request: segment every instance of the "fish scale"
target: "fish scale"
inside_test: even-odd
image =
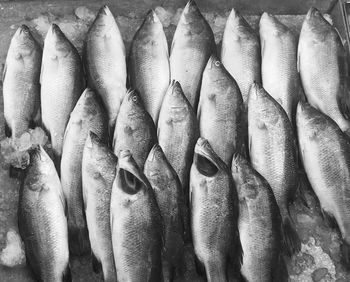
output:
[[[154,11],[150,9],[143,23],[136,33],[131,44],[129,59],[129,76],[132,87],[138,90],[145,105],[146,110],[150,113],[156,125],[157,122],[163,97],[169,84],[170,75],[168,47],[162,24]]]
[[[82,65],[79,54],[73,45],[69,41],[57,25],[52,24],[47,33],[44,46],[40,80],[41,82],[41,103],[42,121],[44,128],[48,131],[55,157],[56,168],[59,167],[62,151],[64,132],[70,116],[70,114],[84,89],[84,81]]]
[[[21,25],[17,30],[11,40],[10,46],[7,55],[3,75],[3,92],[4,106],[5,128],[5,133],[7,137],[19,137],[33,125],[39,122],[40,112],[39,108],[40,102],[40,70],[42,51],[38,43],[36,42],[27,26]]]

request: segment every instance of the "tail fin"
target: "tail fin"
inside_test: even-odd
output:
[[[342,256],[342,259],[344,263],[347,268],[350,268],[350,246],[347,242],[343,241],[342,245],[340,247],[341,252]]]
[[[101,263],[97,258],[93,252],[91,252],[92,262],[92,267],[94,272],[96,273],[100,273],[102,270],[102,265]]]
[[[69,226],[69,246],[70,252],[74,255],[80,256],[89,252],[90,250],[90,243],[89,241],[87,228],[80,228],[75,226],[73,227]]]
[[[289,216],[284,219],[283,226],[283,232],[284,242],[286,249],[288,255],[290,256],[297,252],[301,251],[301,242],[299,236],[296,231],[294,225],[291,220]]]
[[[70,282],[72,281],[71,272],[69,264],[68,264],[63,274],[62,281],[65,282]]]

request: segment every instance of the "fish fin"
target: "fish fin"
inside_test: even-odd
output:
[[[323,209],[321,209],[322,216],[324,221],[325,221],[327,225],[333,229],[338,229],[338,226],[336,221],[333,215],[332,215]]]
[[[88,232],[86,228],[82,228],[69,226],[69,237],[68,235],[69,241],[69,246],[70,252],[74,255],[78,255],[78,256],[82,255],[86,253],[90,250],[90,243],[88,237]]]
[[[276,266],[273,271],[271,281],[274,282],[287,282],[288,280],[288,271],[286,263],[283,257],[282,253],[280,253],[278,259]]]
[[[310,209],[309,205],[308,204],[306,196],[307,182],[306,176],[301,169],[298,173],[298,182],[297,189],[296,191],[299,196],[300,199],[303,205],[309,209]]]
[[[9,138],[12,136],[12,132],[8,124],[6,123],[8,122],[5,122],[4,127],[5,132],[5,136]]]
[[[15,167],[11,165],[10,164],[9,173],[9,177],[11,178],[20,179],[24,179],[25,175],[25,170],[24,170],[20,168]]]
[[[101,273],[102,269],[102,265],[100,261],[97,258],[93,252],[91,252],[92,264],[93,271],[96,273]]]
[[[197,267],[195,267],[198,274],[202,276],[205,276],[206,273],[204,264],[201,262],[200,261],[196,255],[195,257],[195,266]]]
[[[301,242],[298,234],[295,229],[294,225],[291,220],[291,219],[288,215],[285,219],[284,217],[283,226],[283,230],[284,244],[286,248],[287,254],[290,256],[297,252],[301,251]]]
[[[7,62],[6,64],[5,62],[3,71],[2,76],[2,81],[4,81],[6,75],[7,69]]]
[[[71,270],[69,265],[69,263],[63,273],[62,281],[65,282],[70,282],[72,281]]]
[[[343,240],[342,245],[341,243],[340,249],[342,257],[342,259],[344,263],[348,268],[350,264],[350,245]]]

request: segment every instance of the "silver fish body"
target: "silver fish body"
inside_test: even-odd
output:
[[[297,68],[297,39],[291,30],[272,15],[265,13],[261,17],[259,24],[260,28],[260,32],[262,59],[261,67],[262,73],[262,83],[264,88],[283,108],[287,114],[291,122],[294,124],[296,107],[300,97],[300,85],[299,76]]]
[[[84,89],[84,80],[82,64],[77,50],[67,38],[56,24],[52,24],[47,33],[44,45],[40,79],[41,87],[41,102],[42,124],[49,134],[55,158],[59,166],[62,150],[64,133],[69,119],[70,114],[78,100]]]
[[[86,140],[90,131],[92,131],[105,141],[108,134],[107,125],[107,117],[104,109],[95,93],[91,89],[87,88],[82,94],[72,112],[66,129],[63,146],[61,165],[61,181],[64,194],[67,202],[68,212],[68,223],[70,250],[74,255],[81,255],[89,250],[89,243],[83,203],[82,184],[82,164],[83,152]]]
[[[117,163],[117,158],[109,148],[101,140],[96,134],[90,131],[85,144],[82,161],[82,188],[85,212],[93,261],[93,268],[96,273],[102,270],[104,281],[117,281],[113,253],[110,224],[110,206],[112,186],[115,176],[115,170]]]
[[[120,105],[126,92],[126,81],[127,77],[125,48],[121,34],[113,15],[107,6],[103,5],[99,11],[89,30],[85,41],[83,58],[88,85],[92,89],[101,96],[108,114],[109,120],[109,126],[111,130],[114,128],[116,117],[119,111]]]
[[[201,83],[202,73],[211,54],[216,52],[216,47],[213,32],[194,1],[190,0],[185,7],[183,11],[174,34],[170,54],[170,66],[171,80],[176,80],[180,82],[184,93],[194,109],[197,108]]]
[[[237,267],[240,268],[242,256],[238,227],[238,218],[239,212],[237,192],[229,169],[226,165],[215,153],[206,139],[199,138],[196,145],[193,163],[191,168],[190,183],[191,219],[191,226],[194,250],[198,259],[203,265],[205,269],[206,275],[208,281],[228,281],[228,272],[229,268]]]
[[[247,105],[248,96],[251,85],[254,82],[261,83],[261,59],[260,42],[258,34],[255,31],[239,13],[234,9],[232,9],[225,26],[222,42],[221,56],[221,60],[224,66],[231,75],[236,81],[240,89],[245,106]]]
[[[38,115],[40,108],[40,73],[42,52],[41,48],[32,35],[28,27],[22,24],[17,30],[11,40],[10,46],[7,54],[3,76],[3,92],[4,106],[5,128],[5,132],[8,137],[19,137],[34,124],[38,122]]]
[[[167,160],[160,146],[158,144],[154,145],[147,158],[144,169],[144,173],[152,187],[160,210],[163,221],[164,235],[164,250],[162,255],[163,273],[164,281],[174,281],[175,272],[181,268],[181,262],[183,258],[184,242],[184,221],[183,216],[185,211],[184,208],[184,196],[181,184],[176,173]]]
[[[157,123],[160,109],[164,95],[169,85],[170,77],[169,55],[167,42],[162,24],[154,11],[150,9],[143,23],[136,33],[131,44],[129,59],[129,74],[131,86],[139,92],[141,97],[144,102],[145,107],[152,117],[156,125]]]
[[[273,99],[258,83],[252,85],[248,101],[248,123],[249,147],[251,163],[254,169],[258,171],[268,182],[272,189],[280,210],[284,226],[285,238],[290,253],[300,250],[300,240],[294,228],[289,213],[289,205],[292,200],[298,186],[297,153],[296,141],[294,137],[292,125],[286,113],[280,104]]]
[[[119,152],[123,150],[129,150],[132,154],[134,159],[140,168],[143,169],[146,160],[149,152],[157,140],[156,129],[152,118],[146,110],[140,97],[138,92],[135,90],[129,90],[125,96],[120,109],[116,123],[113,142],[114,153],[118,156]]]
[[[278,206],[271,188],[267,181],[254,169],[248,161],[239,154],[234,154],[231,169],[233,178],[235,182],[238,192],[240,212],[239,221],[239,230],[243,253],[243,261],[241,269],[241,273],[247,281],[254,282],[284,281],[278,274],[285,269],[283,257],[283,242],[282,221]]]
[[[42,147],[31,150],[31,161],[20,189],[18,216],[19,231],[25,246],[27,263],[31,268],[36,278],[41,281],[59,281],[66,282],[71,281],[71,276],[69,262],[68,233],[67,228],[67,220],[65,214],[65,202],[60,181],[54,165],[52,161]]]
[[[341,233],[343,244],[341,248],[346,264],[350,264],[350,207],[350,143],[348,138],[333,120],[307,103],[301,101],[298,105],[296,118],[297,124],[299,146],[304,167],[309,181],[318,198],[324,214],[329,216],[336,221]]]
[[[132,282],[139,281],[162,281],[162,276],[161,253],[163,246],[162,238],[163,234],[163,228],[161,216],[152,188],[147,179],[133,159],[130,152],[122,150],[119,154],[115,180],[113,184],[111,202],[111,219],[112,241],[118,281],[128,281]]]
[[[242,120],[244,107],[241,92],[236,82],[223,66],[216,56],[212,55],[209,59],[206,67],[203,73],[202,83],[197,114],[199,122],[200,136],[208,140],[216,154],[228,165],[230,165],[234,151],[242,152],[242,146],[244,142],[243,137],[243,127]]]
[[[298,65],[303,88],[308,102],[314,107],[333,119],[343,131],[350,131],[350,122],[344,116],[345,112],[349,116],[349,105],[348,90],[346,87],[347,73],[345,50],[337,31],[322,15],[317,9],[311,8],[306,16],[301,29],[298,48]]]

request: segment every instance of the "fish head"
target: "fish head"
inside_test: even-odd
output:
[[[276,115],[276,102],[264,89],[261,84],[254,82],[251,87],[249,92],[248,99],[248,119],[252,125],[257,126],[260,130],[267,129],[267,125],[272,127],[277,125],[280,120],[279,115]]]
[[[177,123],[186,122],[186,121],[191,113],[194,115],[193,109],[191,105],[184,94],[181,86],[179,82],[175,80],[172,80],[169,85],[163,99],[160,115],[159,122],[165,122],[170,125]],[[163,121],[163,116],[166,117]]]
[[[271,36],[275,37],[279,37],[280,36],[284,33],[289,31],[289,29],[283,24],[273,15],[264,12],[261,17],[259,23],[259,28],[260,34],[262,38],[266,38]]]
[[[300,101],[297,106],[296,117],[296,124],[297,124],[299,140],[305,139],[309,142],[317,141],[319,136],[324,133],[328,126],[329,119],[322,113],[308,103],[303,101]]]
[[[27,170],[24,184],[32,190],[36,192],[40,192],[44,187],[44,178],[50,179],[57,174],[53,162],[42,146],[39,145],[29,151],[30,157],[30,164]]]
[[[49,54],[49,58],[55,60],[66,57],[72,52],[73,52],[74,48],[65,35],[59,27],[59,26],[55,24],[51,24],[51,25],[46,35],[44,43],[44,53]]]
[[[321,42],[325,41],[330,34],[334,34],[334,36],[336,32],[332,26],[323,16],[321,12],[317,9],[313,7],[311,7],[308,12],[303,23],[301,33],[309,41],[317,41]]]
[[[239,41],[239,40],[252,38],[257,39],[258,37],[255,31],[254,30],[245,19],[237,10],[233,8],[230,13],[226,23],[225,29],[225,33],[226,31],[230,31],[231,36],[230,37],[232,40]]]
[[[27,26],[23,24],[16,31],[14,35],[11,40],[11,43],[8,51],[14,53],[14,58],[17,59],[22,59],[23,57],[30,56],[33,52],[34,49],[38,49],[40,48],[38,44]]]
[[[97,14],[95,19],[90,28],[90,32],[92,32],[95,36],[100,37],[108,36],[112,36],[116,28],[118,33],[119,31],[116,22],[112,13],[107,5],[103,5],[99,10]]]
[[[166,185],[176,177],[176,173],[169,163],[160,145],[159,144],[155,144],[150,151],[144,166],[144,172],[146,176],[149,180],[152,180],[151,183],[156,185],[161,188],[166,188]]]
[[[92,89],[88,88],[87,87],[81,95],[70,116],[70,121],[77,123],[82,122],[84,117],[85,118],[89,118],[94,117],[100,114],[99,109],[99,105],[96,94],[95,93]],[[82,112],[83,114],[85,116],[82,116]]]
[[[150,185],[146,177],[136,163],[132,156],[131,152],[128,150],[120,150],[118,157],[118,164],[116,173],[115,184],[123,193],[125,195],[131,195],[129,196],[135,195],[150,188]]]
[[[132,89],[129,89],[125,95],[121,104],[119,112],[117,119],[117,123],[119,118],[125,119],[134,120],[144,119],[145,117],[146,112],[142,99],[137,91]]]
[[[186,32],[187,30],[187,35],[191,35],[200,34],[207,28],[206,25],[207,24],[205,19],[201,13],[195,1],[194,0],[190,0],[186,5],[181,15],[180,19],[178,23],[178,26],[182,27]]]
[[[211,146],[208,140],[201,137],[197,140],[194,151],[194,159],[193,163],[200,174],[205,175],[203,176],[211,178],[217,176],[220,171],[227,170],[226,164],[222,161],[214,151]]]
[[[206,66],[203,73],[203,76],[207,76],[213,80],[215,81],[219,79],[223,76],[223,71],[224,67],[222,63],[218,58],[216,55],[212,54],[209,58],[207,62]]]

